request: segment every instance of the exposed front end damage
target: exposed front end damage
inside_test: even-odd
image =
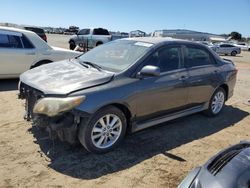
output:
[[[73,144],[77,142],[77,139],[78,127],[81,121],[86,121],[90,118],[90,114],[83,112],[78,111],[74,109],[57,115],[52,117],[46,116],[48,115],[39,114],[35,114],[33,111],[34,107],[38,100],[42,99],[42,98],[46,97],[42,92],[31,87],[23,83],[20,83],[19,88],[19,98],[25,100],[25,113],[24,118],[28,121],[32,121],[32,125],[48,131],[50,138],[53,139],[59,138],[61,141],[65,141],[70,143]]]

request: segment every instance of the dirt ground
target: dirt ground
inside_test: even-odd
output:
[[[226,57],[234,60],[239,70],[234,96],[228,101],[226,106],[221,114],[214,118],[209,118],[201,114],[197,114],[182,118],[127,136],[122,145],[115,151],[102,155],[96,155],[88,153],[85,149],[80,146],[73,146],[57,141],[53,142],[49,140],[47,134],[31,126],[31,123],[24,121],[22,117],[24,111],[23,102],[17,99],[17,80],[4,80],[0,81],[0,180],[0,187],[151,187],[157,187],[172,188],[176,187],[191,169],[206,162],[210,157],[222,149],[231,145],[250,138],[250,107],[247,103],[250,98],[250,52],[245,52],[235,57]],[[69,36],[48,35],[49,44],[62,47],[68,47],[67,41]]]

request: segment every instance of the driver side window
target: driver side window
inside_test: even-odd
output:
[[[149,65],[157,66],[159,67],[161,72],[165,72],[175,70],[180,68],[181,64],[181,48],[179,47],[167,47],[158,50],[147,59],[144,65],[144,66]]]

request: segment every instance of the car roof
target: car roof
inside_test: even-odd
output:
[[[3,30],[16,32],[20,32],[25,34],[29,34],[34,33],[32,31],[21,29],[20,28],[8,27],[0,26],[0,29]]]
[[[185,40],[177,39],[169,37],[133,37],[135,38],[130,38],[120,39],[123,40],[129,40],[141,42],[145,42],[154,44],[158,44],[164,42],[182,41],[185,42],[183,41],[188,42]]]
[[[41,49],[47,48],[51,48],[44,40],[39,37],[36,33],[31,31],[18,28],[10,27],[8,27],[0,26],[0,30],[2,30],[8,33],[8,32],[15,35],[20,35],[17,33],[21,33],[27,36],[31,41],[36,48]]]

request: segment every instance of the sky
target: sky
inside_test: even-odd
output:
[[[250,37],[250,0],[123,0],[125,1],[117,0],[47,0],[0,0],[0,22],[7,22],[19,24],[23,24],[40,26],[67,27],[71,25],[75,25],[81,28],[96,27],[102,27],[112,31],[120,31],[127,32],[138,29],[149,33],[155,30],[168,29],[186,29],[217,34],[228,34],[234,31],[240,32],[244,37]]]

